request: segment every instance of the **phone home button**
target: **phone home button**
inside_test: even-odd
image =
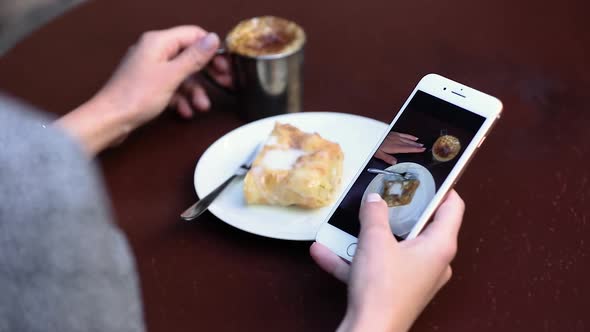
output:
[[[357,245],[357,243],[353,243],[349,245],[347,249],[347,254],[351,257],[353,257],[356,251]]]

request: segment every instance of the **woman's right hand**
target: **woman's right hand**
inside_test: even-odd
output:
[[[349,293],[348,310],[338,331],[407,331],[420,313],[439,290],[450,278],[452,274],[450,264],[456,253],[458,234],[464,211],[464,203],[455,191],[451,191],[438,209],[433,220],[417,238],[398,243],[392,234],[388,220],[387,204],[376,194],[369,195],[360,212],[361,229],[358,246],[351,266],[319,243],[314,243],[310,249],[312,256],[320,267],[349,285]]]
[[[180,115],[184,118],[192,118],[196,112],[203,112],[208,111],[211,107],[211,101],[204,87],[195,74],[187,77],[170,100],[169,106],[175,108]],[[207,71],[210,77],[214,79],[220,86],[227,88],[233,88],[233,77],[230,63],[227,57],[223,55],[217,55],[212,60],[210,65],[202,69]]]
[[[181,26],[165,30],[144,33],[140,39],[130,50],[108,82],[93,98],[73,111],[60,118],[57,123],[80,141],[89,154],[94,155],[111,145],[121,141],[133,130],[160,115],[167,106],[174,106],[183,117],[192,117],[195,110],[206,111],[210,106],[210,101],[203,87],[193,80],[194,75],[203,70],[209,70],[210,75],[221,85],[228,86],[232,84],[232,80],[229,65],[223,57],[214,57],[219,46],[219,37],[196,26]],[[208,66],[212,60],[212,66]]]

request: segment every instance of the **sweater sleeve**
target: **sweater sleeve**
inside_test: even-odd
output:
[[[144,325],[138,280],[130,250],[122,233],[113,223],[109,205],[95,165],[84,156],[80,148],[62,132],[50,125],[51,121],[7,98],[0,95],[0,331],[102,331],[144,331]]]

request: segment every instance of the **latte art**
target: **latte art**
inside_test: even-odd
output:
[[[228,49],[232,52],[246,56],[255,57],[293,53],[302,47],[305,41],[305,35],[302,29],[296,24],[292,22],[281,18],[270,16],[265,16],[246,20],[239,23],[228,35],[226,41]]]
[[[433,156],[435,160],[442,162],[449,161],[453,159],[457,156],[461,149],[461,145],[459,139],[453,136],[449,135],[443,135],[437,139],[433,146],[432,151]]]

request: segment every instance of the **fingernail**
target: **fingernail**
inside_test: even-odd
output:
[[[366,201],[367,202],[372,203],[381,201],[382,199],[380,195],[376,193],[371,193],[367,196]]]
[[[216,33],[209,33],[198,42],[197,47],[203,51],[211,51],[215,48],[216,48],[219,38]]]

